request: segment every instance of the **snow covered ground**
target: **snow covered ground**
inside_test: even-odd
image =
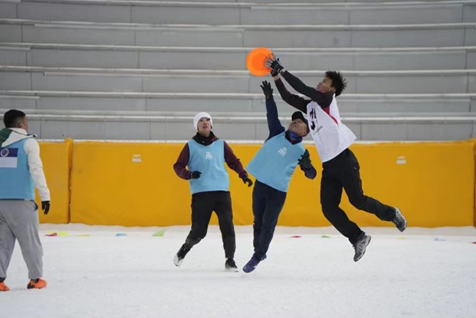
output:
[[[393,228],[371,228],[365,229],[373,238],[365,256],[357,263],[352,262],[353,249],[347,241],[330,228],[278,228],[267,259],[251,274],[242,273],[241,268],[252,255],[252,240],[251,227],[237,227],[237,247],[236,260],[240,268],[240,273],[225,272],[221,239],[217,227],[210,227],[209,235],[188,254],[181,268],[175,267],[171,259],[184,241],[189,227],[169,227],[161,238],[151,236],[160,228],[131,228],[72,225],[41,225],[41,234],[44,250],[45,279],[50,283],[45,290],[26,290],[27,271],[17,244],[6,282],[12,291],[0,294],[0,318],[36,317],[61,318],[192,317],[196,318],[269,317],[419,317],[476,318],[476,243],[476,228],[448,228],[432,229],[410,228],[403,235]],[[63,235],[55,237],[44,236],[53,231]],[[117,237],[116,233],[124,233],[128,236]]]

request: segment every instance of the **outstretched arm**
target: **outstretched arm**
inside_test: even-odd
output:
[[[278,73],[278,75],[277,76],[273,76],[276,86],[277,87],[282,99],[288,104],[305,113],[307,112],[307,106],[311,101],[312,100],[307,100],[297,95],[291,94],[286,88],[284,84],[280,78]]]
[[[266,62],[267,66],[271,68],[271,72],[273,76],[278,76],[280,73],[285,79],[297,92],[306,96],[310,98],[314,101],[318,103],[322,108],[326,108],[330,106],[333,98],[333,93],[322,93],[317,90],[313,87],[310,87],[304,84],[301,80],[290,73],[284,69],[284,68],[280,63],[279,59],[274,56],[274,53],[272,58],[268,57]]]
[[[281,72],[281,74],[290,85],[298,92],[310,98],[314,101],[318,103],[322,108],[326,108],[330,106],[333,98],[333,93],[322,93],[312,87],[310,87],[305,84],[298,78],[292,74],[288,71]]]
[[[270,83],[265,80],[260,87],[262,88],[266,98],[267,124],[268,122],[269,134],[270,132],[268,139],[273,137],[285,131],[285,128],[281,124],[278,115],[277,107],[273,95],[273,90]]]

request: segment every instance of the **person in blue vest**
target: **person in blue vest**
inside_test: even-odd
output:
[[[248,165],[247,170],[256,178],[252,196],[252,208],[254,217],[253,234],[254,254],[248,263],[244,266],[243,271],[249,273],[253,271],[261,261],[265,259],[277,224],[280,213],[284,205],[290,181],[295,169],[299,165],[307,178],[312,179],[316,178],[316,171],[311,162],[309,153],[302,144],[302,140],[309,132],[308,122],[300,111],[292,114],[292,121],[287,130],[282,126],[278,117],[277,107],[273,97],[273,90],[269,82],[263,81],[261,87],[266,98],[267,121],[269,130],[269,136],[262,147]]]
[[[218,218],[226,258],[225,269],[229,271],[238,271],[234,258],[236,247],[231,198],[229,190],[229,175],[224,165],[225,161],[229,167],[237,173],[244,183],[251,187],[253,183],[249,178],[240,161],[226,142],[216,137],[212,130],[213,125],[212,118],[208,113],[202,112],[196,115],[194,119],[194,127],[197,131],[196,135],[185,145],[174,165],[174,170],[179,177],[185,180],[189,180],[192,197],[192,221],[191,230],[184,243],[174,257],[175,266],[181,266],[184,258],[194,245],[198,244],[206,235],[212,213],[214,210]]]
[[[8,291],[9,289],[5,282],[8,267],[11,259],[15,244],[17,239],[21,248],[24,260],[27,266],[30,280],[27,285],[27,289],[40,289],[46,287],[47,283],[42,279],[43,273],[43,265],[42,261],[43,251],[38,232],[39,222],[38,207],[35,201],[35,186],[39,190],[44,214],[48,214],[50,207],[50,194],[43,170],[39,145],[32,135],[28,134],[28,120],[25,114],[18,110],[9,110],[4,114],[3,119],[6,128],[0,130],[0,291]]]

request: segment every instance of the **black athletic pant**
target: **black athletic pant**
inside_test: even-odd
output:
[[[255,252],[254,257],[260,260],[266,255],[273,237],[280,213],[284,205],[286,197],[286,193],[277,190],[267,185],[256,180],[254,187],[252,196],[253,202],[252,206],[254,217],[254,223],[253,227],[254,231],[254,239],[253,243]]]
[[[349,220],[347,216],[343,210],[339,208],[343,188],[346,192],[351,204],[358,209],[374,214],[382,220],[391,221],[395,216],[395,209],[380,202],[370,197],[364,195],[360,175],[360,167],[357,159],[350,149],[346,149],[335,158],[323,164],[323,170],[321,182],[321,203],[323,212],[325,216],[340,233],[347,237],[352,244],[356,242],[362,231],[356,224]]]
[[[221,231],[224,249],[226,258],[234,258],[236,247],[235,234],[233,221],[231,197],[229,191],[212,191],[193,194],[191,206],[192,210],[192,227],[185,244],[190,248],[198,243],[206,236],[212,212],[215,211],[218,218],[220,231]]]

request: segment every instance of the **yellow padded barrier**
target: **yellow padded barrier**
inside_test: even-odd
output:
[[[473,146],[473,152],[475,160],[474,161],[474,179],[475,183],[474,190],[474,204],[473,208],[474,214],[474,225],[476,228],[476,141]]]
[[[364,189],[368,194],[390,205],[398,206],[407,218],[409,226],[429,227],[450,226],[469,226],[474,225],[474,177],[475,173],[474,156],[474,140],[460,142],[418,143],[358,144],[352,148],[360,161]],[[356,220],[361,225],[374,226],[383,224],[374,217],[351,208],[347,201],[343,206],[349,212],[349,217]]]
[[[170,144],[122,143],[82,142],[75,144],[72,174],[71,222],[98,225],[146,226],[159,225],[190,224],[189,194],[188,182],[180,179],[175,175],[172,166],[183,146]]]
[[[171,144],[79,142],[75,143],[71,186],[71,222],[101,225],[152,226],[190,225],[190,194],[188,182],[178,178],[173,171],[173,165],[184,145]],[[387,204],[399,207],[407,218],[410,226],[434,227],[441,226],[463,226],[474,225],[475,167],[474,140],[459,142],[356,144],[352,148],[359,160],[365,193]],[[289,226],[329,226],[322,213],[319,202],[321,169],[314,145],[307,145],[319,173],[315,180],[307,180],[298,167],[292,180],[285,207],[281,215],[279,224]],[[252,188],[247,188],[234,172],[230,170],[231,192],[236,226],[252,224],[251,200]],[[361,226],[392,226],[392,224],[378,220],[375,216],[352,208],[344,194],[341,207],[348,213],[350,218]],[[245,166],[259,149],[261,145],[241,145],[231,144],[232,149]],[[212,224],[217,224],[216,217],[212,217]]]
[[[64,224],[69,223],[70,184],[69,186],[73,143],[72,139],[68,139],[61,143],[51,142],[40,142],[40,153],[42,160],[48,186],[50,190],[51,200],[51,209],[48,215],[44,215],[41,209],[41,201],[37,192],[37,203],[40,208],[39,214],[41,223],[49,223]]]

